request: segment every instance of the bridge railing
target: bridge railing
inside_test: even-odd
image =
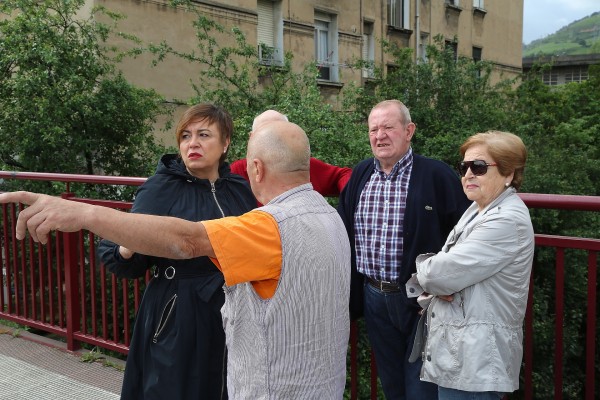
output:
[[[60,338],[66,342],[69,350],[77,350],[84,344],[126,354],[135,317],[144,288],[151,275],[137,280],[115,279],[95,257],[95,248],[100,238],[87,231],[68,233],[53,233],[46,245],[39,245],[28,237],[21,242],[14,239],[16,218],[23,205],[10,204],[1,206],[0,221],[0,244],[2,255],[0,282],[0,319],[5,319]],[[543,247],[554,248],[555,254],[554,383],[554,399],[562,399],[563,385],[564,326],[565,278],[565,250],[570,249],[587,253],[587,301],[585,354],[585,400],[595,400],[597,300],[597,254],[600,249],[600,239],[556,236],[536,234],[536,250]],[[71,200],[105,206],[127,211],[132,207],[130,202],[75,197],[71,190],[71,183],[140,186],[146,178],[36,173],[20,173],[0,171],[0,179],[61,182],[66,186],[61,197]],[[522,193],[521,196],[529,208],[563,209],[596,212],[600,211],[600,197]],[[536,361],[533,356],[534,327],[533,314],[535,285],[530,285],[530,293],[525,323],[525,345],[523,374],[525,399],[533,399],[533,377]],[[358,398],[358,373],[357,356],[360,350],[357,324],[353,323],[351,329],[349,368],[351,399]],[[376,366],[372,360],[370,366],[370,398],[377,399]],[[533,274],[544,273],[534,267]]]

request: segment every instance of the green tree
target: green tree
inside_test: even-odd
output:
[[[355,102],[355,109],[365,117],[373,105],[382,100],[396,98],[406,104],[417,127],[413,143],[415,150],[424,155],[442,160],[452,165],[458,160],[458,149],[463,140],[472,134],[493,129],[505,129],[509,116],[507,112],[513,81],[503,80],[498,83],[492,83],[492,65],[485,62],[478,62],[462,57],[456,59],[452,50],[446,47],[443,37],[437,36],[434,45],[427,46],[427,62],[414,63],[412,49],[400,48],[397,44],[386,41],[382,42],[384,50],[393,56],[387,71],[375,69],[375,78],[369,85],[369,90],[362,90]],[[361,67],[362,60],[356,66]]]
[[[522,137],[528,146],[528,158],[523,192],[587,195],[599,195],[600,154],[598,149],[600,137],[600,117],[597,112],[600,102],[600,75],[597,67],[590,68],[588,81],[552,87],[543,84],[541,77],[548,66],[543,65],[534,67],[518,87],[513,105],[513,131]],[[585,335],[586,310],[580,306],[587,303],[587,255],[580,251],[566,251],[565,310],[564,336],[565,340],[563,372],[564,380],[563,397],[571,400],[584,397]],[[553,396],[553,387],[546,384],[554,378],[554,345],[556,258],[554,249],[537,249],[534,264],[534,388],[537,398],[549,398]],[[593,238],[599,238],[600,216],[593,213],[564,210],[549,210],[538,209],[530,211],[536,233]],[[600,338],[600,331],[596,332],[596,343]]]
[[[114,22],[119,16],[97,7],[88,18],[77,16],[84,4],[85,0],[7,0],[0,2],[0,167],[4,169],[85,174],[101,174],[146,175],[152,171],[158,148],[152,134],[154,119],[160,111],[161,99],[155,92],[132,87],[114,68],[119,52],[106,44]]]
[[[233,115],[237,136],[234,140],[230,154],[231,159],[244,157],[248,134],[254,117],[266,109],[273,108],[287,115],[291,121],[302,127],[309,137],[313,156],[340,166],[351,166],[368,154],[369,150],[364,119],[356,118],[355,114],[339,110],[323,100],[317,80],[318,71],[314,64],[305,65],[299,73],[292,70],[293,54],[286,53],[282,65],[263,65],[259,61],[257,48],[247,42],[244,33],[236,27],[228,29],[201,13],[193,3],[187,0],[170,1],[173,6],[183,6],[196,17],[193,22],[196,32],[197,44],[193,51],[182,53],[165,41],[156,45],[149,44],[137,52],[150,51],[155,55],[155,63],[161,62],[167,57],[177,57],[198,66],[198,73],[192,85],[196,95],[185,101],[191,104],[208,100],[222,105]],[[222,43],[234,43],[228,47]]]
[[[597,111],[600,106],[600,76],[597,68],[591,68],[588,81],[552,87],[543,84],[541,77],[547,66],[536,66],[524,79],[517,89],[513,108],[511,129],[528,143],[529,157],[523,191],[538,193],[572,194],[583,195],[599,195],[600,153],[598,149],[600,137],[600,116]]]

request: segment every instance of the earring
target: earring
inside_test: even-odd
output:
[[[509,187],[510,183],[508,182],[506,182],[505,185],[507,187]]]
[[[227,148],[224,148],[223,154],[225,154],[227,152]]]

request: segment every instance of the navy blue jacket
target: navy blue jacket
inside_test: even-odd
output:
[[[214,183],[215,191],[214,196],[210,182],[205,179],[199,179],[189,174],[180,158],[175,154],[166,154],[161,157],[155,173],[138,189],[131,212],[135,213],[164,216],[171,216],[193,221],[215,219],[223,217],[215,201],[215,197],[226,216],[238,216],[256,207],[256,201],[249,187],[248,182],[238,175],[230,173],[229,165],[225,162],[219,169],[219,179]],[[143,276],[148,268],[153,266],[196,267],[202,266],[207,273],[220,273],[207,256],[188,260],[174,260],[135,254],[130,260],[123,260],[118,251],[118,246],[111,242],[103,240],[98,247],[97,254],[110,272],[121,278],[137,278]]]
[[[471,202],[466,198],[457,175],[448,165],[440,161],[414,154],[413,165],[410,178],[404,219],[403,250],[399,283],[403,286],[410,277],[416,271],[415,260],[419,254],[439,251],[448,235]],[[351,318],[359,318],[363,312],[363,275],[357,271],[356,262],[354,216],[362,191],[375,169],[374,158],[361,161],[354,169],[350,179],[340,196],[338,211],[346,227],[350,240],[352,256],[352,274],[350,304]],[[402,291],[406,304],[419,309],[415,299],[407,299],[405,291]]]
[[[99,243],[97,254],[109,270],[119,277],[132,278],[143,276],[148,268],[156,265],[160,270],[147,286],[137,315],[127,361],[121,396],[121,400],[160,400],[165,399],[182,400],[195,399],[218,400],[227,399],[225,337],[220,310],[224,303],[223,276],[207,256],[184,260],[175,260],[136,254],[128,261],[120,256],[117,244],[104,240]],[[227,163],[219,168],[219,177],[212,186],[208,180],[196,178],[189,174],[178,155],[170,154],[162,157],[155,174],[139,188],[131,212],[182,218],[197,221],[240,215],[254,208],[257,202],[243,177],[231,173]],[[166,279],[165,270],[174,270],[170,266],[176,268],[173,279]]]

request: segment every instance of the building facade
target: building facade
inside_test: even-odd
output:
[[[513,77],[521,72],[523,0],[498,1],[488,0],[231,0],[227,1],[207,0],[195,0],[194,4],[203,14],[228,28],[237,27],[245,34],[248,42],[256,46],[260,62],[266,64],[281,64],[285,51],[293,54],[293,66],[299,71],[309,62],[316,61],[319,68],[319,84],[325,98],[333,99],[348,82],[364,83],[371,75],[370,69],[358,70],[349,66],[351,62],[362,58],[385,70],[392,65],[390,58],[382,49],[382,39],[413,49],[414,62],[427,61],[426,46],[433,43],[436,36],[440,34],[459,56],[488,61],[494,64],[494,79]],[[194,16],[183,8],[168,7],[168,0],[88,0],[89,5],[100,5],[128,16],[120,24],[119,29],[137,36],[145,42],[159,43],[164,40],[180,51],[192,51],[197,44],[193,22]],[[138,86],[154,88],[168,99],[188,99],[194,94],[191,83],[198,74],[198,66],[171,57],[153,67],[149,56],[142,56],[136,59],[123,62],[121,66],[127,79]]]
[[[600,54],[589,54],[585,55],[569,55],[529,57],[523,58],[522,63],[523,72],[526,73],[530,71],[534,65],[550,64],[549,68],[543,72],[542,77],[544,84],[551,86],[555,86],[575,82],[581,82],[587,80],[589,75],[588,71],[590,66],[600,64]]]

